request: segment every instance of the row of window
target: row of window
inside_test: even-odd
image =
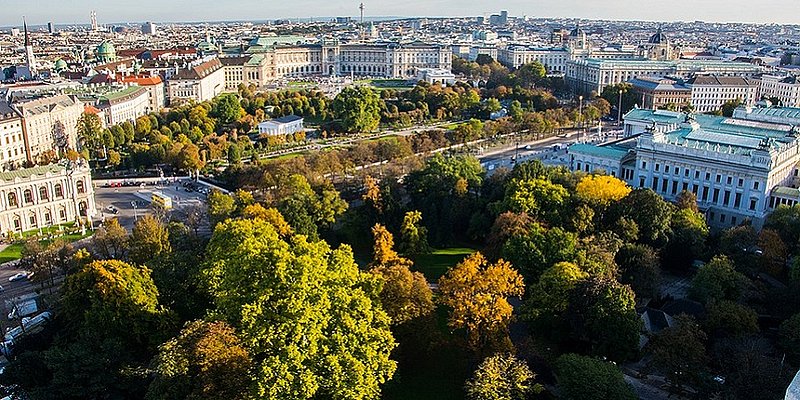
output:
[[[663,170],[663,174],[666,175],[672,174],[676,176],[682,175],[688,179],[692,171],[688,168],[682,168],[677,166],[671,167],[665,164]],[[732,186],[734,182],[734,177],[729,175],[724,178],[727,186]],[[737,178],[736,185],[741,188],[744,187],[745,182],[744,178]],[[715,174],[715,183],[722,183],[723,174]],[[654,172],[661,172],[661,163],[654,163]],[[760,190],[760,181],[753,181],[753,190]],[[705,181],[711,182],[712,176],[711,172],[705,172]],[[694,174],[694,179],[701,179],[701,171],[695,169]],[[643,170],[647,170],[647,161],[641,161],[641,167]]]
[[[30,189],[25,189],[23,192],[24,205],[34,204],[34,192]],[[11,207],[18,207],[19,203],[16,192],[11,192],[7,194],[8,205]],[[45,185],[44,186],[39,187],[39,201],[48,201],[50,198],[48,189]],[[59,183],[54,185],[55,198],[64,198],[63,186]],[[85,187],[83,181],[76,181],[76,187],[78,194],[85,194]]]
[[[719,188],[711,188],[705,185],[701,187],[697,184],[692,184],[691,192],[695,194],[699,202],[709,203],[737,209],[742,208],[742,193],[728,190],[721,191]],[[676,180],[662,179],[658,177],[653,177],[650,186],[653,191],[667,195],[675,196],[680,191],[689,191],[689,183]],[[749,211],[756,211],[758,204],[758,198],[750,198]],[[640,176],[639,181],[639,187],[645,187],[645,177]],[[735,196],[731,205],[731,194]]]

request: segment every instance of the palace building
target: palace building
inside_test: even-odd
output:
[[[710,226],[720,228],[734,226],[748,219],[759,229],[771,211],[780,204],[794,205],[800,202],[798,167],[800,160],[800,132],[795,128],[800,122],[800,108],[761,108],[739,107],[732,118],[707,115],[689,115],[670,111],[635,109],[625,116],[625,132],[631,136],[609,144],[597,145],[579,143],[569,147],[569,168],[574,171],[594,172],[603,171],[624,180],[632,187],[650,188],[672,202],[685,189],[696,195],[700,209],[704,212]]]

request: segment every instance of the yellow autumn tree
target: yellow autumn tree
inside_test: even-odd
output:
[[[414,264],[409,260],[399,256],[394,249],[393,235],[383,226],[377,223],[372,229],[374,240],[374,257],[371,272],[380,278],[383,284],[380,294],[381,302],[384,310],[390,317],[394,325],[401,324],[430,313],[434,308],[432,292],[423,274],[411,271],[410,267]]]
[[[589,202],[603,207],[608,206],[611,202],[620,200],[631,192],[631,188],[623,181],[612,176],[602,175],[590,175],[583,178],[578,184],[576,188],[577,194],[583,199]]]
[[[382,211],[382,206],[381,191],[378,180],[377,180],[371,176],[367,175],[364,180],[364,194],[362,195],[362,199],[365,203],[373,205],[372,206],[379,215]]]
[[[276,208],[266,208],[258,203],[247,205],[242,211],[242,217],[249,219],[261,219],[271,224],[276,230],[280,236],[285,237],[292,235],[293,231],[291,226],[286,221],[281,213]]]
[[[482,254],[478,252],[468,257],[447,272],[439,281],[442,302],[450,308],[449,325],[453,328],[466,328],[471,345],[481,347],[498,334],[507,332],[507,327],[512,317],[513,307],[508,301],[509,297],[521,297],[524,292],[523,278],[509,263],[501,259],[491,265]]]

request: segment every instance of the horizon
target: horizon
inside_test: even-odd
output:
[[[365,3],[365,20],[376,20],[418,18],[466,18],[496,14],[506,9],[511,17],[528,17],[532,19],[579,19],[596,21],[685,23],[699,21],[707,23],[773,25],[800,25],[800,17],[784,11],[793,7],[793,2],[788,0],[764,0],[755,10],[751,1],[739,0],[711,0],[699,5],[689,0],[675,0],[669,4],[652,2],[646,6],[633,0],[608,0],[601,10],[592,12],[593,3],[577,0],[566,0],[533,5],[522,0],[509,0],[500,5],[490,5],[473,0],[460,1],[452,0],[413,0],[402,4]],[[53,0],[39,0],[7,5],[0,19],[0,26],[7,28],[21,26],[23,15],[32,27],[46,26],[49,21],[59,26],[89,25],[89,11],[96,11],[99,25],[131,24],[145,22],[187,24],[204,23],[263,22],[282,19],[307,21],[312,19],[326,20],[337,17],[358,18],[358,2],[333,4],[317,0],[299,0],[290,5],[269,5],[268,9],[255,0],[234,0],[223,6],[207,0],[199,0],[183,7],[184,0],[168,2],[157,2],[153,0],[141,0],[135,4],[97,4],[84,0],[73,1],[68,8]],[[302,9],[319,11],[319,15],[301,14]],[[741,18],[743,8],[749,8],[746,20]],[[226,15],[219,15],[218,8],[226,10]],[[451,10],[458,10],[460,15],[456,15]]]

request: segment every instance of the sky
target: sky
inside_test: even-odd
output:
[[[553,17],[624,20],[738,22],[800,24],[800,6],[796,0],[538,0],[365,0],[365,16],[474,16],[498,13],[500,9],[508,10],[510,16]],[[159,22],[175,22],[237,20],[266,20],[282,18],[294,18],[348,16],[358,16],[358,0],[106,0],[102,2],[85,0],[0,0],[0,26],[13,26],[21,24],[21,18],[25,14],[30,24],[39,25],[51,21],[57,24],[89,23],[89,11],[96,10],[99,24],[148,21]]]

